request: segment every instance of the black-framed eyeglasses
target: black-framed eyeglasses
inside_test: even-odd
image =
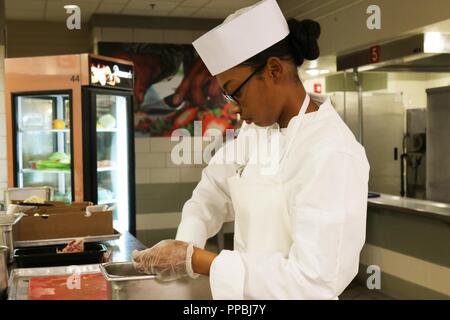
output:
[[[239,103],[237,97],[236,97],[239,92],[244,86],[245,84],[249,82],[249,81],[253,76],[264,68],[266,64],[264,64],[254,70],[242,83],[233,93],[230,94],[226,93],[223,89],[222,92],[223,96],[231,103],[236,104],[234,105],[239,105]]]

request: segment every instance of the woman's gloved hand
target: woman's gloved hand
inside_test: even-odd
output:
[[[132,254],[133,264],[136,270],[143,273],[152,274],[156,275],[157,279],[164,281],[176,280],[183,277],[188,276],[192,278],[196,278],[200,275],[194,273],[192,269],[192,257],[194,249],[193,244],[176,240],[163,240],[151,248],[140,251],[134,250]]]

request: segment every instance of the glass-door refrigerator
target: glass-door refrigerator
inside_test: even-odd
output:
[[[68,202],[73,201],[73,171],[71,159],[72,152],[72,137],[70,125],[71,117],[71,93],[67,91],[14,94],[12,111],[14,120],[13,124],[14,136],[14,148],[15,186],[20,187],[48,186],[52,187],[54,200]]]
[[[84,160],[87,165],[84,168],[84,186],[85,198],[101,205],[106,205],[113,209],[113,213],[116,229],[125,230],[129,224],[128,216],[124,214],[120,220],[118,214],[128,211],[132,189],[129,184],[132,168],[130,164],[130,153],[134,152],[133,144],[132,123],[132,119],[128,110],[131,104],[132,93],[116,92],[108,90],[84,88],[83,93],[85,102],[83,106],[84,139]]]
[[[8,187],[51,186],[53,191],[53,200],[66,202],[79,201],[91,201],[112,210],[114,227],[118,232],[129,231],[135,235],[135,186],[133,104],[133,87],[134,83],[132,63],[124,60],[89,54],[6,59],[5,64],[8,146]]]

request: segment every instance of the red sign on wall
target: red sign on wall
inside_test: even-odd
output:
[[[380,60],[380,54],[381,54],[380,50],[380,46],[375,46],[370,48],[370,62],[373,63],[378,63]]]

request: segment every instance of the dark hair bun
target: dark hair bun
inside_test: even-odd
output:
[[[318,58],[320,54],[320,52],[318,44],[318,40],[320,36],[321,30],[320,24],[315,21],[306,19],[306,20],[299,21],[295,19],[289,19],[288,24],[290,32],[289,36],[291,45],[293,50],[295,61],[298,66],[302,66],[304,59],[310,60],[314,60]]]

